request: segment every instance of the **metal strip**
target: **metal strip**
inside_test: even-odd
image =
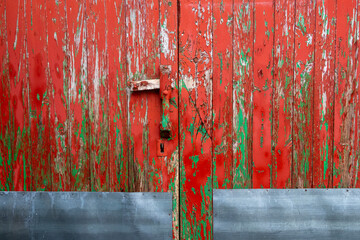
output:
[[[258,189],[250,190],[214,190],[214,200],[213,204],[214,210],[214,240],[219,239],[223,240],[232,239],[332,239],[359,239],[360,233],[360,189],[296,189],[286,190],[274,189],[270,190]]]
[[[171,193],[102,193],[98,192],[94,193],[78,192],[0,192],[0,239],[51,239],[51,240],[62,239],[172,239],[172,233],[171,216],[172,210],[172,197]]]
[[[131,91],[141,91],[152,90],[156,90],[160,89],[160,79],[150,79],[146,80],[132,81],[129,82],[129,86]]]

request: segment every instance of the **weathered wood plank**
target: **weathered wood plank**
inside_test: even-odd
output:
[[[68,46],[67,22],[66,7],[65,1],[56,1],[52,0],[46,2],[47,31],[48,39],[48,50],[47,54],[49,71],[50,90],[48,91],[50,110],[50,125],[51,147],[51,175],[52,191],[70,191],[70,163],[69,132],[70,128],[69,109],[69,92],[70,88],[69,75],[69,63],[70,58]]]
[[[356,166],[356,152],[358,148],[355,137],[356,119],[356,87],[358,83],[356,68],[358,59],[356,54],[358,50],[357,41],[358,18],[357,13],[357,1],[352,0],[340,3],[337,5],[337,23],[336,42],[337,46],[336,50],[337,54],[337,58],[335,90],[335,101],[334,152],[334,156],[333,183],[334,187],[341,187],[343,188],[356,186],[356,178],[355,173],[358,166]]]
[[[226,0],[221,2],[213,1],[213,131],[213,184],[214,188],[232,188],[233,178],[232,138],[233,114],[233,83],[232,79],[233,73],[233,0]]]
[[[107,21],[108,63],[109,99],[109,164],[110,191],[128,191],[128,131],[127,127],[128,115],[128,102],[126,84],[126,27],[125,23],[126,5],[126,1],[124,0],[118,2],[106,3]]]
[[[12,180],[11,147],[11,128],[10,121],[11,117],[10,110],[10,85],[8,56],[7,23],[6,15],[7,13],[6,6],[6,2],[2,1],[0,4],[0,85],[0,108],[1,112],[0,123],[0,191],[10,191],[12,186]]]
[[[252,137],[253,101],[254,51],[254,5],[252,0],[234,1],[234,18],[233,61],[233,115],[233,175],[233,188],[237,189],[242,188],[251,188],[252,182]]]
[[[271,188],[287,188],[291,187],[291,172],[293,144],[292,140],[293,112],[293,94],[294,72],[294,51],[295,17],[295,1],[291,0],[276,0],[275,5],[274,62],[273,104],[272,121],[272,143]]]
[[[314,143],[313,162],[313,187],[319,188],[323,187],[325,188],[332,187],[333,146],[334,130],[334,95],[335,69],[336,17],[336,0],[318,0],[316,11],[316,34],[315,67],[314,90],[314,99],[313,103],[314,111],[314,128],[313,139]]]
[[[29,155],[30,153],[30,144],[29,99],[29,86],[28,77],[27,54],[27,44],[26,37],[27,33],[26,22],[26,7],[28,7],[25,0],[17,1],[6,1],[7,28],[9,63],[10,93],[10,97],[11,101],[10,105],[11,125],[11,162],[13,170],[13,177],[12,190],[21,191],[31,190],[31,177],[30,172],[31,164]]]
[[[37,0],[35,1],[27,1],[26,12],[28,61],[29,93],[30,121],[30,135],[31,147],[30,151],[31,163],[31,190],[36,191],[44,190],[48,191],[51,190],[51,182],[50,153],[51,155],[50,124],[49,91],[50,87],[47,56],[48,48],[48,40],[46,12],[47,7],[45,0]]]
[[[255,34],[254,57],[254,80],[253,99],[254,103],[253,118],[253,173],[252,177],[253,183],[253,188],[270,188],[271,172],[271,159],[272,155],[271,136],[272,114],[272,91],[273,74],[274,20],[274,0],[263,1],[265,0],[255,0]]]
[[[86,17],[86,4],[85,0],[77,0],[75,1],[67,1],[67,11],[66,9],[69,40],[70,64],[70,126],[71,124],[70,133],[71,165],[71,189],[78,191],[90,191],[90,157],[89,128],[89,94],[87,74],[87,43],[86,36],[87,32]]]
[[[161,191],[171,191],[173,195],[172,214],[172,227],[173,239],[179,239],[179,225],[180,221],[179,216],[179,202],[180,204],[179,194],[179,115],[178,78],[178,0],[161,0],[160,3],[160,84],[160,93],[163,100],[162,103],[162,115],[161,128],[164,124],[164,128],[168,127],[170,131],[170,138],[166,140],[163,140],[165,149],[164,149],[168,154],[164,157],[159,157],[158,159],[161,163],[161,176],[162,182]]]
[[[108,149],[109,134],[108,117],[109,108],[108,99],[108,68],[107,59],[108,55],[107,34],[107,30],[106,1],[101,1],[87,0],[86,5],[86,13],[87,17],[86,22],[87,35],[86,33],[87,43],[87,57],[89,96],[90,143],[90,156],[91,190],[96,191],[109,191],[109,172]]]
[[[355,170],[355,182],[354,184],[356,188],[360,188],[360,84],[359,80],[360,72],[360,65],[358,59],[357,60],[357,79],[358,77],[356,88],[357,86],[357,94],[355,102],[356,102],[356,110],[357,108],[356,114],[354,130],[355,132],[355,141],[356,141],[357,138],[357,142],[355,142],[355,160],[354,166]],[[358,1],[357,10],[357,23],[358,27],[357,32],[357,43],[359,42],[360,38],[360,28],[359,30],[360,24],[360,1]]]
[[[295,70],[294,95],[293,144],[292,187],[297,188],[308,187],[312,187],[313,157],[313,106],[314,94],[313,90],[314,82],[314,70],[315,36],[316,2],[313,0],[296,0],[296,15],[295,22],[296,26],[295,37]]]
[[[180,47],[179,51],[180,57],[179,69],[180,73],[180,157],[180,214],[181,218],[180,223],[180,229],[181,239],[212,239],[212,150],[212,61],[213,57],[212,52],[212,1],[204,0],[186,0],[180,2],[180,12],[179,35]]]
[[[143,148],[146,147],[148,152],[148,162],[144,166],[148,165],[147,175],[148,181],[148,190],[157,192],[166,190],[168,189],[162,189],[164,185],[163,171],[163,163],[162,159],[158,157],[157,145],[160,138],[161,112],[161,96],[158,91],[153,91],[147,94],[147,103],[146,105],[148,110],[147,115],[149,132],[145,139]],[[143,58],[145,64],[144,67],[144,79],[153,79],[160,78],[160,4],[160,0],[148,0],[144,6],[147,10],[145,15],[146,19],[145,31],[145,58]],[[138,131],[135,128],[134,131]]]
[[[161,183],[160,175],[161,171],[161,164],[157,159],[157,141],[160,137],[159,129],[161,105],[158,91],[151,91],[149,92],[132,92],[129,97],[129,124],[130,137],[129,144],[130,151],[129,162],[129,182],[130,191],[159,191]],[[126,23],[127,27],[127,65],[127,81],[139,81],[145,79],[154,79],[159,78],[160,70],[159,62],[160,60],[159,37],[159,1],[155,0],[149,1],[139,1],[129,0],[127,3]]]

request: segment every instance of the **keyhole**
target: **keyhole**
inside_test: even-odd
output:
[[[161,153],[164,153],[164,143],[160,143],[160,149]]]

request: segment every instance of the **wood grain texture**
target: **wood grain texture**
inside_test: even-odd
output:
[[[7,191],[11,190],[12,186],[12,175],[11,152],[11,129],[10,120],[11,116],[10,111],[10,85],[8,55],[7,27],[6,4],[3,0],[0,4],[0,71],[0,107],[1,113],[0,122],[1,120],[0,129],[0,191]]]
[[[292,136],[293,124],[293,94],[294,72],[294,51],[295,17],[295,1],[289,0],[275,0],[275,21],[274,44],[274,74],[272,112],[272,130],[271,134],[272,148],[271,181],[271,188],[287,188],[291,187],[292,156],[293,146]]]
[[[66,6],[65,1],[60,2],[54,1],[46,1],[46,7],[47,28],[48,42],[47,53],[50,88],[47,94],[49,98],[50,113],[51,161],[51,175],[52,191],[70,191],[70,161],[69,134],[70,130],[69,107],[70,101],[69,97],[70,85],[69,73],[70,68],[69,39],[68,40]]]
[[[127,126],[128,116],[128,98],[126,84],[126,71],[127,67],[126,62],[126,18],[126,1],[123,0],[119,2],[107,3],[106,5],[107,21],[107,37],[108,69],[109,73],[108,76],[109,86],[108,90],[109,94],[109,164],[110,168],[109,171],[110,191],[128,191],[128,130]]]
[[[10,85],[10,91],[11,139],[11,158],[12,172],[13,178],[10,190],[21,191],[31,190],[31,177],[30,146],[30,127],[29,90],[29,83],[27,59],[27,44],[26,7],[28,7],[26,0],[19,0],[17,1],[6,1],[6,15],[7,27],[8,49],[8,56],[9,66],[8,66]]]
[[[233,0],[225,1],[213,1],[213,184],[214,188],[232,188],[233,180],[233,157],[232,148],[233,144],[232,139],[233,113],[232,109],[233,105],[233,83],[232,79],[233,75]]]
[[[357,90],[357,95],[355,100],[356,104],[355,123],[354,128],[355,134],[355,138],[357,141],[357,143],[355,139],[355,146],[354,145],[355,154],[354,152],[355,158],[354,165],[355,171],[354,172],[355,181],[354,185],[356,188],[360,188],[360,84],[358,79],[357,81],[357,86],[356,84]],[[357,18],[358,26],[360,26],[359,21],[360,23],[360,13],[359,9],[360,5],[360,3],[358,0],[357,11]],[[360,65],[358,61],[357,62],[357,77],[360,76]],[[359,41],[360,37],[360,33],[358,28],[357,35],[357,41]]]
[[[179,239],[179,233],[180,220],[179,211],[180,207],[179,182],[179,91],[178,68],[178,0],[161,0],[160,3],[160,95],[163,99],[168,98],[169,102],[163,101],[162,108],[162,120],[161,125],[164,123],[169,125],[170,133],[170,139],[164,140],[166,156],[156,159],[161,162],[161,186],[158,191],[167,191],[172,192],[173,196],[172,217],[173,235],[173,239]]]
[[[213,42],[212,33],[212,1],[203,0],[199,1],[191,0],[180,1],[180,8],[179,37],[180,45],[179,54],[180,60],[179,64],[180,84],[180,183],[180,210],[181,224],[180,229],[181,239],[212,239],[212,233],[212,150],[212,66],[213,62],[212,47]]]
[[[313,0],[310,1],[296,0],[295,37],[295,68],[294,95],[293,144],[292,187],[299,188],[303,188],[312,187],[313,167],[313,117],[314,85],[315,61],[314,57],[315,49],[315,36],[316,2]]]
[[[109,191],[109,160],[108,156],[109,128],[109,109],[108,90],[109,86],[108,75],[108,62],[107,23],[106,1],[87,0],[86,5],[86,14],[87,12],[86,26],[87,50],[87,72],[89,95],[89,110],[90,132],[90,158],[91,180],[91,191]]]
[[[237,189],[242,188],[251,188],[252,184],[252,151],[253,101],[254,53],[254,5],[252,0],[244,0],[234,2],[234,23],[233,54],[233,126],[232,130],[233,140],[233,188]]]
[[[253,188],[270,188],[271,172],[271,155],[272,151],[271,140],[272,107],[273,81],[274,26],[274,1],[270,0],[266,1],[259,1],[255,0],[255,17],[256,21],[255,28],[254,63],[254,78],[253,101],[254,106],[253,115],[253,174],[252,178],[253,184]]]
[[[337,5],[337,30],[336,34],[337,46],[337,55],[336,68],[337,70],[335,86],[335,101],[334,152],[334,167],[333,171],[334,181],[334,187],[341,187],[343,188],[356,186],[357,178],[356,173],[358,168],[356,152],[358,151],[359,147],[356,142],[356,116],[356,110],[357,106],[356,97],[356,90],[358,85],[357,70],[357,61],[356,54],[358,50],[357,41],[358,16],[357,15],[357,1],[347,1]]]
[[[129,114],[128,125],[130,133],[129,140],[129,183],[130,191],[160,191],[160,184],[161,162],[157,161],[157,141],[160,137],[159,129],[161,106],[160,99],[158,91],[144,92],[133,92],[129,93]],[[159,78],[160,70],[159,62],[160,60],[159,37],[159,1],[154,0],[152,1],[127,1],[126,23],[127,29],[127,81],[137,81],[145,79],[154,79]]]
[[[87,73],[88,69],[87,54],[87,37],[86,10],[86,4],[85,0],[77,0],[75,1],[67,1],[67,20],[69,39],[70,67],[70,111],[69,115],[70,119],[70,125],[71,173],[71,189],[75,191],[90,191],[90,140],[89,133],[90,129],[89,114],[89,99],[88,78]]]
[[[34,1],[27,1],[28,5],[26,8],[27,40],[28,58],[29,96],[30,120],[30,151],[31,167],[30,171],[31,177],[31,190],[38,191],[43,190],[50,191],[52,186],[51,181],[50,154],[51,154],[50,125],[50,115],[49,98],[50,86],[47,54],[48,50],[48,34],[46,29],[47,23],[46,13],[47,7],[45,0],[38,0]]]
[[[316,34],[315,66],[314,89],[314,100],[313,104],[314,110],[314,126],[313,139],[314,143],[313,162],[313,187],[319,188],[323,187],[327,188],[332,186],[333,147],[334,129],[334,96],[335,70],[336,30],[336,12],[337,0],[328,0],[326,1],[317,1],[316,14]]]

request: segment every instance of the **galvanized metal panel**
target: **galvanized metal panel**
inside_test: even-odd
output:
[[[214,239],[287,239],[359,239],[360,233],[360,189],[296,189],[286,190],[274,189],[268,190],[262,189],[244,190],[214,190],[213,202],[214,212]]]
[[[67,192],[0,192],[0,239],[49,239],[53,240],[60,239],[153,239],[172,239],[171,213],[172,209],[172,198],[171,193],[105,193]]]

